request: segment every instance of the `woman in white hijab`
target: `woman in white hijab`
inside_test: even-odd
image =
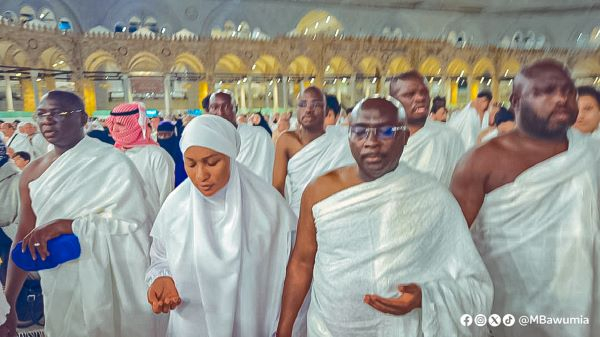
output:
[[[240,147],[240,136],[233,125],[219,116],[204,115],[192,120],[185,128],[180,143],[188,178],[169,195],[159,213],[152,230],[151,264],[147,276],[149,301],[155,313],[170,313],[167,336],[188,337],[260,337],[271,336],[276,330],[286,266],[291,245],[290,234],[297,220],[287,203],[275,189],[235,160]]]

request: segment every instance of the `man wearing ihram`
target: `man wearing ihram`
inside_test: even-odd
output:
[[[357,164],[337,169],[318,178],[307,187],[302,197],[296,244],[287,268],[280,319],[277,333],[279,337],[289,337],[297,314],[312,282],[311,303],[308,312],[308,336],[330,337],[423,336],[486,336],[486,327],[462,326],[460,319],[461,313],[478,313],[489,314],[492,302],[492,286],[490,278],[472,240],[458,204],[445,187],[429,176],[415,171],[399,161],[408,136],[406,116],[398,101],[376,97],[361,101],[352,112],[349,139],[350,147]]]

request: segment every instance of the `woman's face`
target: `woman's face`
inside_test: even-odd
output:
[[[251,116],[251,120],[252,124],[257,125],[259,124],[261,120],[259,115],[258,114],[254,114]]]
[[[191,146],[184,152],[184,164],[186,173],[194,185],[204,196],[209,197],[217,193],[228,183],[230,176],[230,157],[205,147],[197,146]]]

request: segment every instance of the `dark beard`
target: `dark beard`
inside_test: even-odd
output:
[[[553,128],[549,128],[549,118],[553,115],[550,115],[546,118],[539,117],[530,105],[522,100],[519,118],[519,128],[520,128],[529,134],[537,138],[548,139],[553,139],[563,137],[568,129],[574,122],[574,120],[570,123]]]

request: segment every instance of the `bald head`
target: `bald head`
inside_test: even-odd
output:
[[[515,112],[519,129],[535,137],[548,139],[565,137],[567,129],[576,122],[578,110],[576,99],[576,88],[568,70],[556,60],[546,59],[534,63],[522,69],[515,79],[511,99],[511,106]]]
[[[359,174],[364,181],[370,181],[378,178],[394,170],[397,166],[405,144],[408,138],[408,132],[406,128],[406,118],[399,102],[392,98],[375,97],[366,99],[358,103],[351,113],[350,134],[349,141],[351,152],[359,168]]]
[[[55,100],[53,101],[59,102],[60,106],[67,111],[80,110],[84,112],[85,108],[83,100],[79,96],[74,93],[65,91],[55,90],[49,92],[43,96],[40,103],[48,99]]]
[[[374,97],[376,98],[368,98],[361,101],[353,108],[350,117],[350,122],[351,124],[359,120],[359,118],[362,112],[368,110],[374,110],[379,111],[380,114],[387,117],[390,122],[404,124],[406,123],[406,115],[404,110],[398,101],[392,98]]]
[[[208,113],[210,114],[219,116],[229,121],[236,127],[237,127],[236,115],[237,111],[237,104],[233,95],[230,91],[226,90],[219,90],[210,95]]]

